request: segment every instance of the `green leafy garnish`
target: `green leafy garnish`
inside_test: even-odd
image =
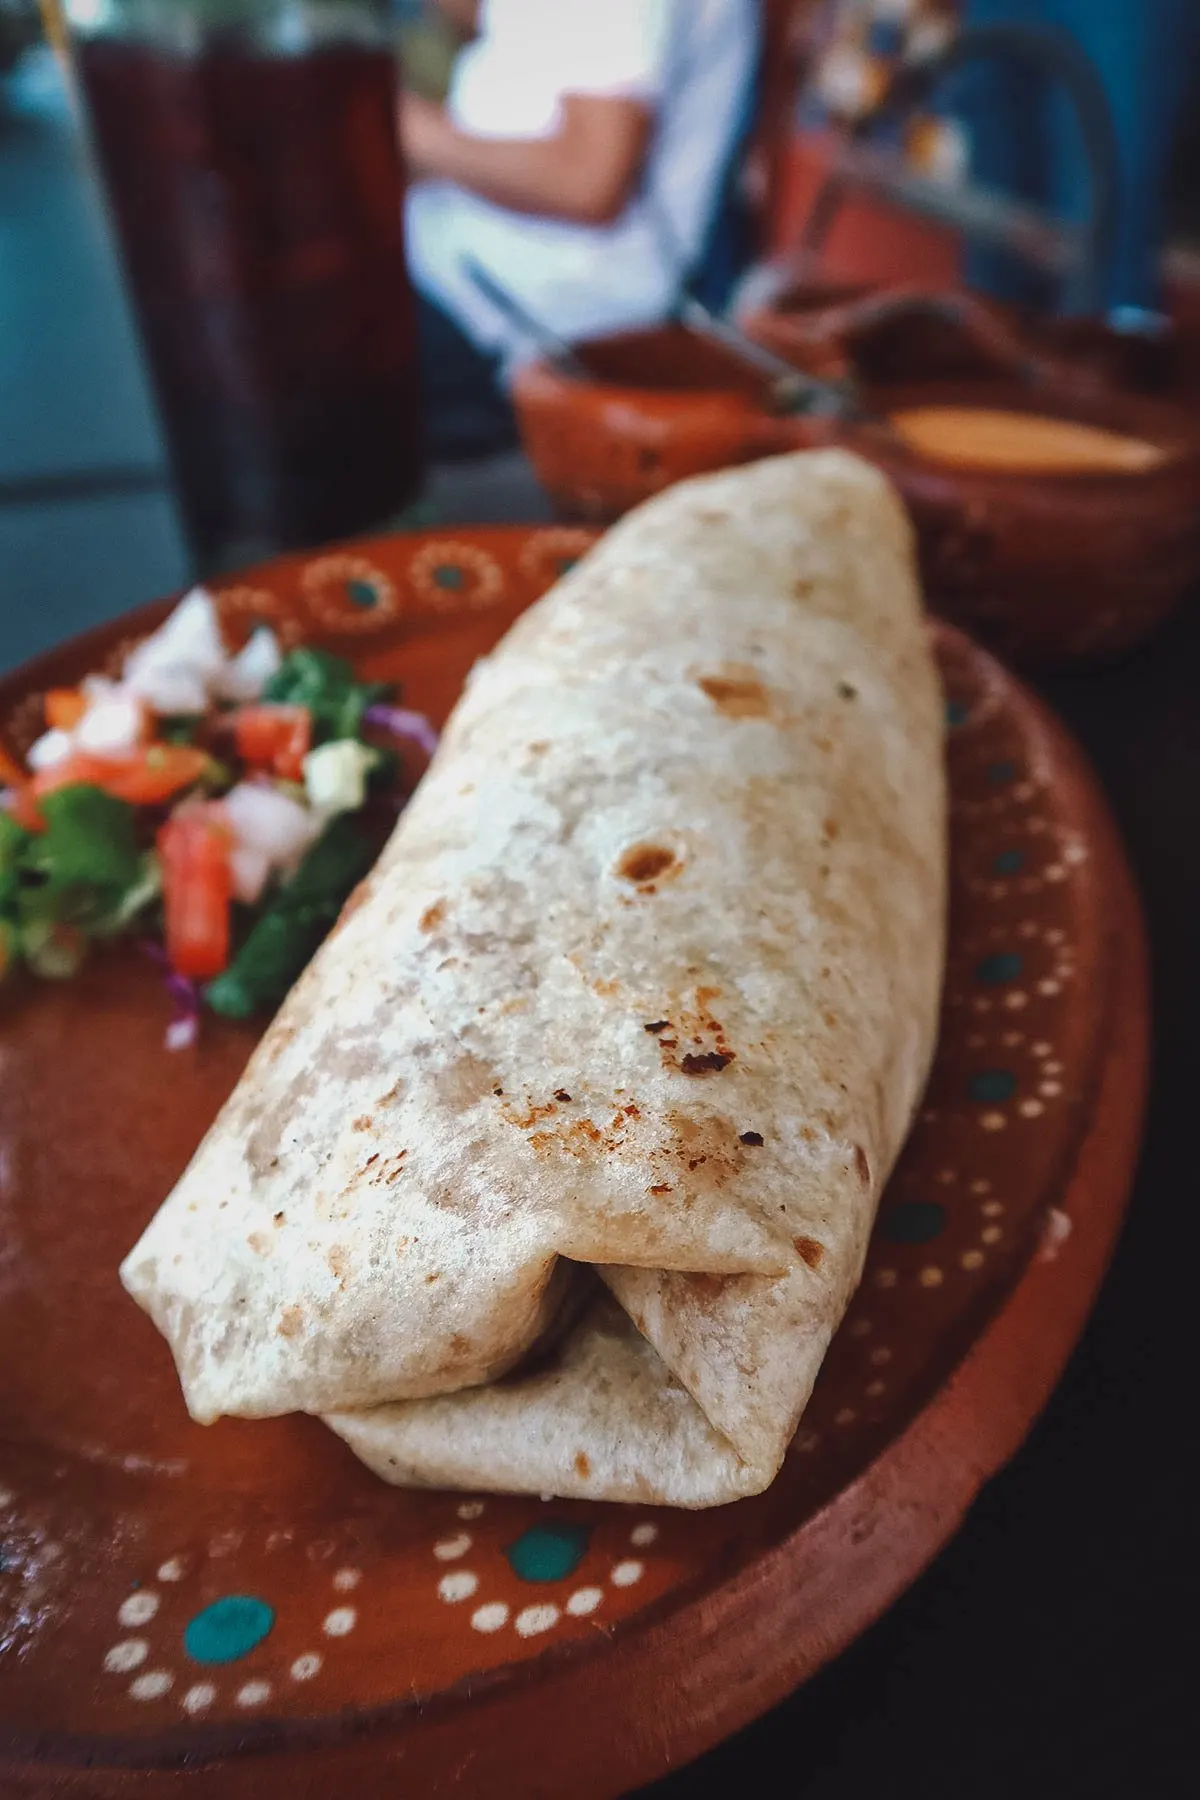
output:
[[[227,970],[208,985],[204,995],[211,1009],[228,1018],[246,1019],[279,1005],[336,919],[348,895],[374,862],[374,850],[346,814],[335,818],[307,854],[293,878],[281,888],[256,922]]]
[[[6,813],[0,810],[0,914],[6,912],[16,899],[19,886],[19,873],[22,859],[32,837]]]
[[[141,855],[136,841],[134,807],[94,787],[82,785],[61,788],[45,796],[40,804],[46,830],[30,839],[20,864],[20,909],[23,920],[51,920],[83,925],[111,910],[142,873]]]
[[[265,702],[305,706],[312,716],[314,742],[361,736],[364,713],[371,706],[389,697],[394,691],[390,683],[359,683],[349,662],[320,649],[304,646],[292,650],[265,686],[262,697]]]
[[[163,742],[175,746],[192,746],[196,741],[201,721],[200,717],[187,715],[159,719],[156,732]]]

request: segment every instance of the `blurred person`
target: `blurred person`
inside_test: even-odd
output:
[[[515,365],[542,349],[482,294],[468,271],[474,261],[532,317],[563,338],[576,339],[660,321],[670,315],[685,281],[698,277],[716,252],[733,172],[752,117],[759,38],[759,0],[438,0],[465,37],[444,105],[407,93],[401,105],[401,132],[411,181],[405,220],[409,262],[417,290],[430,445],[436,455],[483,453],[516,440],[505,384]]]

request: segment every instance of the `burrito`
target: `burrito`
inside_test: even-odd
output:
[[[814,452],[685,482],[631,514],[519,621],[471,675],[432,765],[378,862],[277,1016],[186,1172],[123,1265],[122,1281],[168,1339],[195,1419],[315,1412],[386,1481],[703,1507],[761,1490],[774,1478],[860,1272],[879,1194],[906,1133],[934,1050],[944,949],[945,815],[941,701],[903,508],[878,473],[844,452]]]

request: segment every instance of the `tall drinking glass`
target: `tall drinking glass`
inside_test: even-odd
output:
[[[394,120],[397,71],[387,0],[64,0],[75,66],[162,417],[182,513],[199,573],[370,528],[397,514],[419,490],[422,468],[415,319],[402,242],[403,178]]]

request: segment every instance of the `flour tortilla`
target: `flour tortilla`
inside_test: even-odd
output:
[[[941,704],[902,509],[879,475],[850,455],[821,451],[681,484],[624,521],[475,670],[430,771],[355,904],[292,993],[182,1180],[123,1265],[122,1279],[169,1339],[194,1417],[319,1412],[387,1480],[708,1506],[762,1488],[774,1475],[859,1274],[879,1192],[905,1134],[933,1053],[943,952],[945,831]],[[595,1265],[607,1291],[554,1340],[573,1283],[590,1279],[576,1264]]]

